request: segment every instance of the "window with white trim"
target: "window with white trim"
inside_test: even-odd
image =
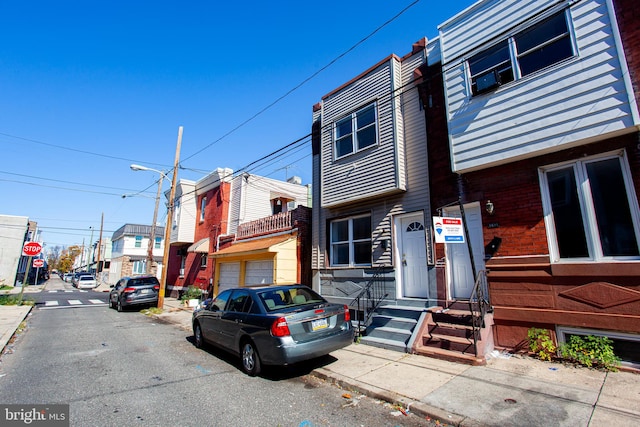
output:
[[[136,237],[135,235],[135,243],[134,247],[138,248],[142,247],[142,237],[141,235],[137,235]]]
[[[566,260],[591,260],[596,261],[612,259],[640,259],[638,206],[627,161],[623,153],[616,155],[589,158],[557,166],[541,169],[541,177],[545,218],[550,245],[550,251],[555,261]]]
[[[154,246],[156,249],[160,249],[161,248],[161,244],[162,238],[160,237],[155,237],[155,241]]]
[[[207,253],[202,253],[201,255],[200,264],[200,268],[205,268],[207,267],[207,263],[208,255]]]
[[[551,16],[471,57],[468,61],[470,75],[472,95],[478,95],[492,90],[504,84],[515,80],[562,61],[575,55],[571,35],[567,21],[569,12],[565,10]]]
[[[373,103],[335,122],[334,127],[334,133],[335,149],[334,156],[336,159],[344,157],[362,150],[377,144],[377,121],[376,104]]]
[[[366,266],[371,265],[371,219],[370,215],[366,215],[331,221],[330,226],[330,260],[331,266]]]
[[[201,223],[202,222],[205,220],[205,212],[207,200],[206,196],[204,197],[202,197],[200,207],[200,215],[199,219]]]
[[[138,261],[134,261],[132,265],[132,274],[145,274],[146,272],[146,260],[140,260]]]

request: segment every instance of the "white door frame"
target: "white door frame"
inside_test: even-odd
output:
[[[448,299],[463,298],[469,298],[474,284],[471,269],[471,264],[468,249],[468,245],[465,240],[465,244],[455,243],[445,244],[446,271],[447,283]],[[482,224],[482,210],[479,202],[474,202],[463,205],[473,253],[474,262],[476,269],[476,273],[485,268],[484,259],[484,242]],[[452,206],[443,209],[443,216],[461,217],[460,206]],[[455,264],[455,261],[467,263],[465,265]],[[455,278],[462,278],[465,283],[461,283]],[[453,259],[457,257],[457,261]]]
[[[426,240],[427,232],[427,226],[423,211],[418,211],[405,214],[397,215],[393,218],[395,242],[394,242],[396,273],[397,288],[396,293],[399,298],[418,298],[429,299],[428,267],[427,264],[427,244]],[[423,228],[422,236],[423,240],[422,244],[423,246],[419,249],[420,253],[414,253],[408,254],[410,258],[403,258],[404,232],[402,225],[403,220],[412,219],[421,224]],[[412,261],[421,264],[418,268],[417,280],[424,281],[423,285],[412,288],[407,288],[407,278],[405,277],[406,271],[404,267],[405,260],[411,263]]]

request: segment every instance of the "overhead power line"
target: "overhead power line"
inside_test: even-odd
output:
[[[222,140],[247,124],[268,110],[311,80],[334,64],[362,44],[399,17],[421,0],[415,0],[394,16],[379,26],[366,36],[343,52],[336,57],[327,64],[303,80],[295,86],[260,110],[224,134],[220,137],[184,159],[186,161],[194,157]]]

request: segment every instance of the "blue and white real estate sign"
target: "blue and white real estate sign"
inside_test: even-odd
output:
[[[461,218],[445,217],[433,217],[433,222],[435,234],[435,243],[465,243],[464,230]]]

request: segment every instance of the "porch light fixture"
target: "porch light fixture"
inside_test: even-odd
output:
[[[493,215],[494,213],[494,204],[489,200],[487,200],[487,202],[485,206],[486,211],[489,215]]]

